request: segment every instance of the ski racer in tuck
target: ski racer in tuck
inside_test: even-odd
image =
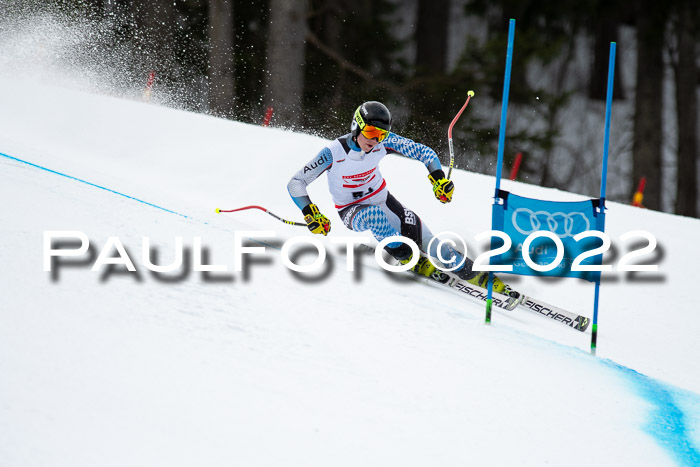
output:
[[[288,190],[294,202],[301,210],[311,233],[327,235],[331,227],[330,221],[311,200],[306,187],[323,173],[327,173],[329,190],[340,217],[347,228],[356,231],[370,230],[378,242],[388,237],[401,235],[414,241],[422,252],[436,259],[439,242],[432,242],[430,251],[425,251],[433,235],[417,214],[404,206],[388,190],[378,166],[381,160],[389,153],[398,153],[420,161],[426,166],[435,197],[442,203],[451,203],[455,184],[446,178],[438,157],[433,149],[391,132],[392,118],[389,110],[381,102],[367,101],[357,108],[352,119],[351,132],[334,140],[292,177],[288,184]],[[453,258],[453,264],[465,263],[454,272],[457,276],[473,284],[485,287],[489,274],[472,271],[473,262],[446,243],[441,243],[441,258]],[[401,263],[406,264],[412,259],[412,249],[403,242],[393,242],[386,245],[385,250]],[[426,256],[422,256],[412,270],[418,274],[430,277],[437,269]],[[517,297],[521,296],[496,277],[493,285],[495,291]],[[443,264],[446,269],[450,266]]]

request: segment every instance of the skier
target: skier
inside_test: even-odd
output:
[[[454,190],[454,183],[446,178],[438,157],[433,149],[391,132],[392,120],[391,113],[383,103],[368,100],[357,108],[352,119],[351,132],[334,140],[293,176],[288,184],[288,190],[295,203],[301,210],[311,233],[327,235],[331,228],[330,220],[320,212],[308,195],[306,187],[323,173],[327,172],[329,190],[341,219],[347,228],[356,231],[370,230],[376,239],[380,241],[390,236],[401,235],[414,241],[423,252],[437,258],[437,242],[432,242],[431,251],[425,251],[434,235],[414,212],[401,204],[388,190],[378,167],[379,163],[387,153],[399,153],[422,162],[427,168],[434,195],[442,204],[451,202]],[[440,252],[443,259],[453,259],[451,265],[465,263],[453,273],[473,284],[485,287],[489,273],[472,271],[473,262],[444,242]],[[386,245],[385,250],[401,263],[406,264],[412,259],[412,249],[403,242],[393,242]],[[421,257],[412,271],[429,277],[436,272],[436,268],[425,255]],[[496,277],[493,285],[496,292],[508,294],[516,298],[521,296]],[[443,264],[446,269],[450,264]]]

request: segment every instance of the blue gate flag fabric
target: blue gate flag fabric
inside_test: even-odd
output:
[[[596,199],[574,202],[563,202],[540,200],[522,197],[499,189],[497,203],[493,205],[492,222],[492,229],[503,232],[509,236],[512,242],[511,248],[503,254],[496,255],[491,258],[490,265],[513,265],[512,274],[539,276],[575,277],[594,282],[600,281],[600,271],[571,271],[572,264],[577,257],[584,256],[580,261],[580,265],[601,265],[602,254],[592,255],[586,253],[601,246],[603,241],[594,235],[577,241],[573,238],[580,233],[593,230],[604,231],[604,209],[600,209],[601,203]],[[563,247],[563,258],[558,263],[557,258],[560,249],[552,239],[535,233],[543,231],[550,232],[560,239]],[[554,268],[548,271],[539,271],[532,268],[525,261],[524,254],[528,255],[532,262],[544,268],[552,265],[557,262]],[[502,246],[503,240],[494,236],[491,245],[492,250]],[[534,235],[526,252],[523,251],[523,246],[530,235]]]

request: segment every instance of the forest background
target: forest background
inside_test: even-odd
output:
[[[333,138],[348,132],[352,113],[363,100],[381,100],[393,111],[395,132],[435,148],[444,164],[448,161],[447,127],[466,99],[468,89],[477,93],[453,133],[457,168],[495,175],[508,23],[514,17],[516,26],[505,155],[507,167],[519,152],[524,155],[519,180],[598,197],[609,48],[613,40],[617,45],[608,188],[608,199],[629,203],[642,178],[646,179],[643,203],[647,208],[695,217],[700,213],[698,147],[698,90],[700,82],[700,14],[694,0],[641,1],[605,0],[371,0],[0,0],[0,67],[5,72],[32,73],[31,64],[58,66],[93,90],[135,96],[140,94],[153,71],[152,102],[260,125],[268,109],[273,108],[271,125]],[[263,143],[255,160],[267,157]]]

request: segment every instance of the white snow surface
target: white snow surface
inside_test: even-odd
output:
[[[282,263],[279,245],[296,236],[312,237],[305,228],[286,225],[257,210],[217,215],[214,210],[258,204],[287,219],[302,220],[286,189],[287,180],[328,142],[318,137],[246,124],[24,80],[0,78],[0,265],[0,464],[7,466],[252,466],[599,465],[632,466],[696,465],[700,458],[700,321],[697,317],[696,269],[700,261],[700,221],[608,202],[607,230],[618,256],[605,259],[611,264],[632,247],[618,238],[628,231],[647,230],[658,238],[657,250],[639,261],[659,264],[658,273],[606,273],[601,287],[597,357],[589,355],[590,336],[523,309],[494,313],[492,325],[484,325],[484,308],[444,288],[398,279],[381,270],[371,256],[363,256],[355,272],[346,271],[346,258],[332,238],[359,235],[344,228],[329,197],[324,176],[310,187],[310,195],[334,224],[330,236],[322,239],[331,262],[324,273],[294,274]],[[391,155],[381,165],[391,193],[421,216],[434,232],[453,231],[466,238],[472,258],[486,248],[473,238],[489,228],[494,177],[454,170],[455,200],[446,206],[435,201],[421,163]],[[591,317],[595,287],[586,281],[505,276],[519,291]],[[89,237],[92,255],[61,259],[51,272],[43,271],[45,231],[82,231]],[[187,262],[174,273],[155,274],[145,268],[141,252],[145,236],[158,254],[157,264],[169,264],[175,257],[177,237],[183,237]],[[120,265],[90,270],[112,236],[122,242],[137,272]],[[265,246],[244,273],[233,271],[235,233]],[[504,180],[502,187],[526,197],[578,201],[579,195]],[[200,237],[204,264],[226,266],[227,272],[195,272],[190,258]],[[273,231],[275,239],[249,231]],[[304,254],[297,261],[313,261],[315,254]],[[114,246],[103,253],[118,258]]]

